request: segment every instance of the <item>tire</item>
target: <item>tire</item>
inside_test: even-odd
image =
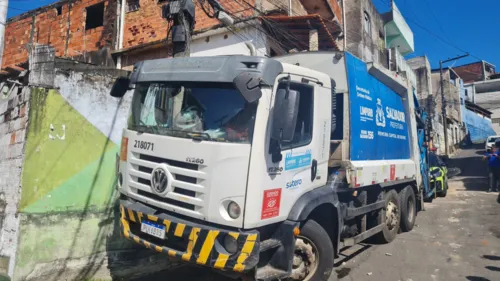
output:
[[[312,272],[308,273],[304,278],[298,280],[317,281],[328,281],[333,270],[334,260],[334,247],[328,234],[322,226],[312,219],[308,219],[302,227],[296,241],[295,252],[298,253],[304,242],[309,245],[315,250],[317,263]],[[295,269],[293,269],[291,274],[293,274]],[[333,280],[336,280],[336,276],[334,276]]]
[[[444,197],[442,198],[446,197],[448,188],[448,184],[446,180],[445,183],[445,188],[444,186],[443,191],[437,193],[437,195],[440,197]]]
[[[401,217],[400,226],[402,231],[407,232],[412,230],[414,226],[416,218],[416,211],[417,211],[416,207],[417,203],[413,188],[411,186],[407,186],[399,193],[399,197],[401,206]]]
[[[378,218],[378,225],[384,223],[384,226],[380,232],[374,236],[375,240],[380,243],[390,243],[395,239],[400,227],[401,217],[401,206],[399,196],[395,190],[392,190],[385,192],[384,197],[385,203],[385,207],[379,211]],[[394,220],[390,226],[386,223],[386,214],[390,205],[392,205],[393,210],[395,213],[393,218]]]

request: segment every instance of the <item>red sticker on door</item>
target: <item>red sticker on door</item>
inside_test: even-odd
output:
[[[265,190],[264,193],[261,219],[267,219],[278,216],[279,214],[280,205],[281,193],[281,189],[274,189],[270,190]]]
[[[390,179],[392,182],[395,178],[395,171],[396,173],[395,169],[395,165],[393,164],[391,165],[390,166]]]

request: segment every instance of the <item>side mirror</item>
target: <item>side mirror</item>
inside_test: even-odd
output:
[[[126,92],[130,89],[130,79],[126,77],[118,77],[115,81],[112,87],[110,94],[113,98],[114,97],[120,98],[124,96]]]
[[[233,79],[233,83],[238,90],[244,98],[248,103],[253,103],[257,101],[261,98],[262,94],[260,87],[260,79],[261,79],[260,75],[254,72],[242,72],[237,76]]]
[[[297,119],[299,104],[300,95],[298,91],[292,90],[279,89],[276,94],[275,103],[273,113],[273,122],[272,129],[271,138],[277,140],[281,143],[282,142],[288,142],[292,141],[294,136]]]

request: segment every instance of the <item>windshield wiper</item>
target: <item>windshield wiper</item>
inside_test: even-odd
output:
[[[143,133],[147,132],[148,133],[154,133],[161,134],[161,131],[172,133],[174,133],[171,135],[175,135],[175,133],[183,133],[184,136],[187,136],[195,140],[207,140],[211,141],[212,139],[208,133],[202,132],[192,132],[167,128],[161,127],[156,127],[153,125],[147,126],[149,125],[136,125],[135,128],[138,132]],[[154,132],[156,128],[157,132]]]
[[[205,137],[205,139],[211,141],[212,139],[208,133],[200,132],[188,132],[188,136],[195,140],[203,140],[203,137]]]

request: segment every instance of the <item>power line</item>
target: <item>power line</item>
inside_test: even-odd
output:
[[[434,37],[449,45],[458,50],[464,53],[469,53],[470,55],[471,56],[479,60],[483,60],[477,56],[473,55],[461,48],[447,40],[436,34],[417,22],[410,18],[407,18],[412,22],[418,27],[427,32]]]
[[[292,34],[287,30],[280,27],[273,21],[262,17],[262,21],[277,30],[278,30],[281,36],[285,37],[289,44],[291,44],[299,50],[302,48],[296,44],[301,41],[299,38]],[[267,37],[272,39],[279,47],[285,53],[287,52],[287,48],[279,40],[275,39],[276,35],[273,30],[263,30],[255,26],[254,27],[265,34],[271,35]],[[266,15],[264,12],[254,6],[247,1],[246,0],[242,0],[244,3],[262,16]],[[236,1],[239,5],[244,6],[237,1]],[[274,34],[269,34],[272,32]]]
[[[430,30],[423,25],[417,22],[417,20],[411,18],[407,16],[408,17],[404,17],[421,29],[425,31],[434,37],[454,48],[459,51],[465,53],[469,53],[469,55],[479,60],[483,60],[482,59],[468,52],[454,44],[448,40],[443,38]],[[391,2],[391,0],[383,0],[385,3],[389,5],[389,7],[392,7]],[[433,14],[436,19],[438,18]],[[431,13],[433,13],[432,11],[431,9]],[[427,0],[424,1],[427,2]]]
[[[427,6],[438,26],[441,30],[442,31],[444,36],[447,37],[448,40],[449,38],[446,33],[444,29],[440,23],[438,19],[433,11],[433,10],[429,4],[430,3],[426,0],[424,0],[424,2]]]

